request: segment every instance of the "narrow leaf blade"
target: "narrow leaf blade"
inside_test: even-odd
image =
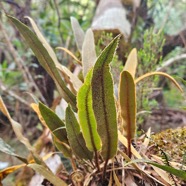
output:
[[[82,58],[83,72],[84,78],[89,71],[94,65],[97,57],[96,56],[95,46],[94,41],[94,35],[92,30],[90,29],[88,29],[85,35],[85,37],[82,48]]]
[[[86,143],[87,148],[91,151],[95,151],[100,150],[101,146],[101,141],[99,135],[97,131],[97,125],[92,106],[92,99],[91,84],[92,70],[90,70],[90,71],[87,75],[85,81],[83,85],[79,90],[77,96],[77,103],[79,120],[83,135],[84,138]]]
[[[61,142],[68,143],[67,135],[65,127],[65,125],[61,119],[50,109],[46,106],[40,102],[39,105],[39,109],[42,116],[45,121],[46,124],[50,130],[53,134],[53,135],[57,137]]]
[[[85,141],[80,130],[80,127],[78,122],[70,106],[68,106],[66,110],[66,123],[67,135],[69,142],[70,145],[72,150],[76,156],[82,159],[87,159],[91,160],[93,157],[93,153],[88,150],[86,146]]]
[[[136,70],[138,62],[137,57],[137,51],[135,47],[130,53],[125,64],[124,71],[126,71],[130,72],[130,73],[134,79],[136,71]]]
[[[117,176],[115,171],[113,169],[113,175],[115,183],[116,186],[121,186],[121,184]]]
[[[147,163],[157,167],[165,171],[178,177],[184,180],[186,180],[186,172],[183,170],[179,170],[172,167],[171,166],[163,165],[153,162],[147,162]]]
[[[43,44],[46,49],[50,55],[56,67],[63,71],[67,76],[69,76],[74,86],[75,89],[77,84],[78,85],[82,82],[75,76],[74,75],[74,74],[64,66],[60,64],[53,49],[52,48],[42,34],[36,24],[33,19],[27,16],[26,17],[30,22],[32,26],[34,31],[38,37],[38,38]],[[69,53],[74,57],[76,57],[71,53]],[[68,53],[71,51],[65,50],[67,51],[66,52],[68,51]],[[62,49],[64,49],[63,47]]]
[[[66,186],[68,185],[62,180],[58,177],[54,175],[51,171],[47,170],[44,166],[40,165],[33,163],[35,164],[30,164],[27,166],[31,168],[43,176],[48,180],[54,185],[57,186],[63,186],[61,185]]]
[[[102,151],[102,155],[105,160],[107,160],[111,158],[116,154],[117,148],[117,127],[116,110],[114,97],[113,84],[113,80],[111,75],[110,70],[109,64],[112,60],[119,41],[119,36],[115,37],[110,43],[103,51],[98,58],[95,65],[93,70],[92,83],[92,89],[93,107],[98,127],[98,132],[101,138],[103,146]]]
[[[47,50],[54,62],[55,63],[59,62],[58,61],[56,56],[52,48],[44,37],[39,29],[36,24],[34,20],[28,16],[25,16],[25,18],[27,18],[30,22],[32,26],[34,31],[38,37],[38,39],[42,42],[44,46]]]
[[[81,53],[82,49],[83,43],[85,35],[84,32],[79,24],[79,23],[76,18],[72,17],[70,18],[71,20],[71,24],[75,38],[76,44],[78,48],[78,49]]]
[[[9,15],[7,15],[7,16],[13,23],[17,28],[25,39],[29,46],[32,50],[36,56],[40,63],[54,80],[60,92],[66,101],[71,104],[74,108],[75,110],[76,106],[76,100],[75,96],[67,87],[64,82],[55,65],[55,62],[48,51],[47,50],[44,45],[34,33],[25,25],[15,18]]]
[[[136,96],[135,85],[134,80],[131,74],[127,71],[123,71],[120,76],[119,91],[119,98],[120,110],[120,114],[122,121],[122,125],[124,134],[126,137],[128,141],[128,154],[130,158],[131,152],[130,146],[131,142],[131,141],[134,137],[136,132]]]

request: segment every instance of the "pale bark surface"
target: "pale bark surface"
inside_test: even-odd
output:
[[[124,37],[127,40],[130,35],[131,31],[131,25],[128,19],[127,18],[127,11],[122,4],[122,1],[120,0],[101,0],[98,5],[96,11],[92,24],[92,29],[95,31],[110,31],[110,32],[118,34],[121,33]]]

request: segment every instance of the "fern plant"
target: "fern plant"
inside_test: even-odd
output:
[[[42,103],[38,102],[31,105],[38,115],[43,125],[50,130],[54,144],[63,155],[71,160],[73,172],[77,176],[71,178],[72,184],[77,185],[106,184],[104,185],[124,185],[125,180],[118,178],[116,169],[124,170],[124,167],[129,167],[129,173],[131,165],[137,173],[154,180],[156,180],[140,167],[140,163],[146,163],[160,168],[185,180],[186,180],[186,173],[167,165],[162,165],[152,161],[138,152],[131,144],[136,137],[136,84],[143,79],[153,75],[162,75],[170,79],[177,87],[181,92],[182,90],[178,83],[168,74],[161,72],[152,72],[135,79],[135,75],[137,66],[137,50],[133,49],[130,54],[123,70],[120,75],[118,100],[115,99],[112,75],[110,71],[110,64],[113,58],[119,42],[120,36],[115,37],[101,53],[97,58],[94,43],[94,36],[92,30],[88,29],[86,33],[83,32],[75,18],[71,18],[72,26],[79,50],[82,56],[82,62],[77,59],[68,49],[61,48],[71,55],[81,66],[84,78],[83,82],[65,67],[59,63],[53,50],[47,42],[32,19],[27,17],[31,24],[34,31],[33,32],[25,25],[14,17],[7,15],[8,19],[16,26],[38,59],[41,64],[53,79],[59,92],[62,97],[68,104],[65,113],[65,117],[64,121],[51,109]],[[21,129],[21,125],[12,119],[2,99],[0,99],[0,110],[7,116],[10,121],[18,139],[28,148],[32,156],[32,160],[28,160],[12,152],[4,142],[1,143],[1,151],[8,153],[22,160],[24,164],[8,168],[0,172],[1,181],[10,173],[24,166],[31,168],[45,177],[50,182],[54,185],[67,185],[65,181],[54,175],[43,159],[47,158],[41,158],[30,143],[23,135]],[[69,79],[67,84],[62,75]],[[84,167],[80,171],[78,167]],[[120,145],[119,140],[125,148]]]

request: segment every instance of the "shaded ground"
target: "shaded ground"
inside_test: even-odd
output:
[[[162,131],[166,129],[172,128],[172,129],[180,127],[186,126],[186,111],[182,110],[176,110],[168,108],[161,108],[163,109],[158,109],[152,110],[152,112],[148,117],[142,127],[146,132],[150,126],[151,127],[152,131],[156,133]]]

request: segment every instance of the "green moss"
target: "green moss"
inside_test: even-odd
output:
[[[168,129],[164,131],[159,133],[152,136],[152,144],[156,144],[158,145],[156,146],[160,148],[155,148],[155,153],[159,155],[161,155],[161,151],[158,149],[162,149],[169,157],[171,161],[175,161],[186,165],[185,156],[186,158],[186,127],[181,127],[183,128],[172,129]]]

